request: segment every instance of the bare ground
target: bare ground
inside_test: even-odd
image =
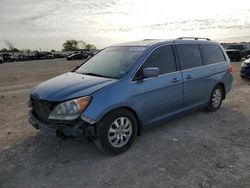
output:
[[[233,62],[234,72],[234,80],[233,89],[227,97],[219,111],[215,113],[209,113],[203,110],[195,112],[148,130],[143,131],[141,136],[137,138],[134,144],[128,151],[121,155],[113,157],[104,155],[93,144],[86,141],[63,140],[45,135],[32,128],[27,121],[26,114],[28,110],[27,103],[31,88],[43,81],[70,70],[80,63],[80,61],[67,62],[63,60],[46,60],[40,61],[0,64],[0,183],[0,187],[111,187],[198,187],[202,188],[211,187],[250,187],[250,85],[250,81],[241,79],[239,75],[240,62]]]

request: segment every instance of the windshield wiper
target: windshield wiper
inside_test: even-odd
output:
[[[93,76],[101,77],[115,79],[119,79],[117,77],[107,76],[101,75],[94,73],[81,73],[81,74]]]
[[[83,73],[81,74],[87,75],[101,77],[107,77],[105,76],[94,73]]]

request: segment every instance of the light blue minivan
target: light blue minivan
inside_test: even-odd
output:
[[[56,135],[63,138],[68,137],[85,137],[94,141],[99,148],[106,152],[113,154],[118,154],[127,150],[142,129],[154,126],[193,110],[205,108],[209,111],[213,112],[219,109],[226,94],[230,91],[233,79],[231,66],[227,55],[220,44],[205,38],[192,38],[188,37],[171,40],[155,40],[147,39],[142,41],[126,43],[111,46],[104,49],[86,62],[69,72],[51,79],[40,84],[32,90],[29,103],[30,109],[28,118],[33,127],[46,133]]]

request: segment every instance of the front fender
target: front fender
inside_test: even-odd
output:
[[[94,122],[99,122],[103,117],[106,114],[112,110],[118,108],[123,107],[127,107],[132,109],[136,112],[134,108],[134,106],[135,102],[129,97],[129,93],[131,93],[130,88],[125,86],[126,84],[119,84],[115,85],[109,86],[97,92],[92,94],[92,98],[91,102],[84,112],[82,113],[81,118],[85,117],[93,121]]]

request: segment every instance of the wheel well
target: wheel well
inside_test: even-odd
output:
[[[226,95],[225,92],[225,87],[224,83],[218,83],[216,86],[220,85],[223,89],[223,100],[224,100]]]
[[[117,110],[118,109],[124,109],[129,111],[133,113],[137,121],[137,136],[140,136],[141,134],[141,123],[137,114],[132,108],[125,106],[121,107],[115,108],[106,113],[102,118],[103,118],[113,111]]]

